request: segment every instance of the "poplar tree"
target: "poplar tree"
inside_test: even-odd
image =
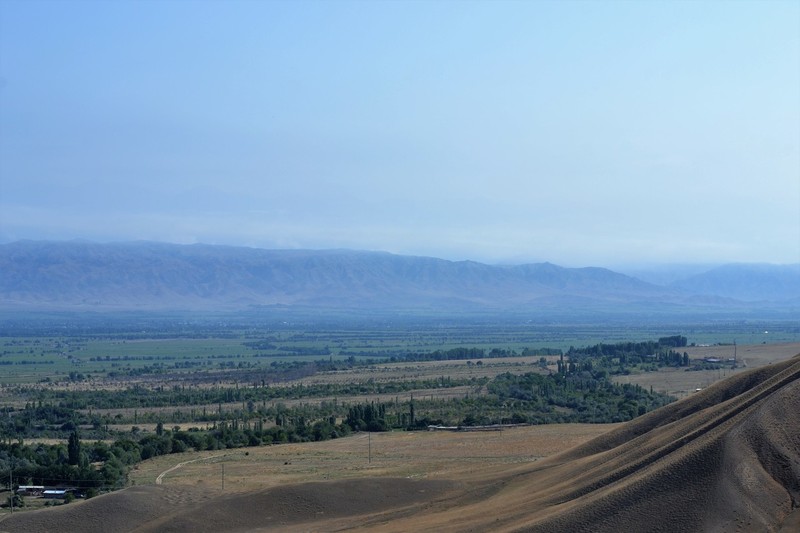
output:
[[[81,444],[79,436],[76,429],[70,435],[68,441],[68,463],[71,465],[77,465],[80,463],[81,453]]]

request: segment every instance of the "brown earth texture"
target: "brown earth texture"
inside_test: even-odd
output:
[[[514,440],[513,431],[478,434],[425,433],[372,436],[369,445],[385,449],[396,441],[393,453],[404,454],[392,468],[379,466],[383,457],[378,453],[371,467],[355,471],[346,463],[333,465],[320,481],[280,481],[278,465],[260,486],[246,483],[223,492],[209,481],[209,461],[224,460],[224,455],[204,455],[169,470],[164,484],[139,485],[70,505],[6,516],[0,523],[0,531],[10,532],[333,531],[433,531],[662,532],[685,531],[732,532],[800,532],[800,355],[789,360],[740,373],[684,399],[624,424],[587,431],[580,427],[564,429],[561,437],[549,426],[546,450],[538,455]],[[289,458],[323,461],[331,448],[362,457],[364,434],[303,449],[294,445],[274,446],[269,450],[283,449],[283,456],[269,456],[283,468],[293,468]],[[268,467],[256,457],[237,450],[248,479],[258,479],[259,469]],[[516,447],[517,454],[507,457],[492,453],[491,442]],[[479,444],[459,461],[445,462],[445,455],[459,456],[459,449]],[[534,440],[545,435],[539,427],[516,434]],[[229,462],[229,472],[236,472],[236,462]],[[168,463],[155,463],[165,470]]]

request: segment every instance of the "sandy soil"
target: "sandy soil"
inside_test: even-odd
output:
[[[686,531],[793,531],[800,518],[800,356],[739,373],[680,401],[616,427],[598,427],[594,435],[584,426],[544,426],[493,433],[409,433],[366,435],[311,445],[289,445],[234,451],[220,458],[189,454],[146,463],[137,473],[137,486],[77,504],[7,517],[0,523],[1,531],[342,531],[545,531],[549,532]],[[181,462],[195,460],[163,475],[163,485],[140,485]],[[221,488],[223,465],[226,490]]]

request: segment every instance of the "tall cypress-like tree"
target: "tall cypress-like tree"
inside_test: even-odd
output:
[[[68,463],[71,465],[77,465],[80,463],[81,451],[81,443],[80,438],[76,430],[70,434],[68,441],[68,445],[67,449],[68,453]]]

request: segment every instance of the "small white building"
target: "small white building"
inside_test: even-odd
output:
[[[22,496],[41,496],[45,489],[45,486],[25,485],[21,485],[17,488],[16,493]]]

